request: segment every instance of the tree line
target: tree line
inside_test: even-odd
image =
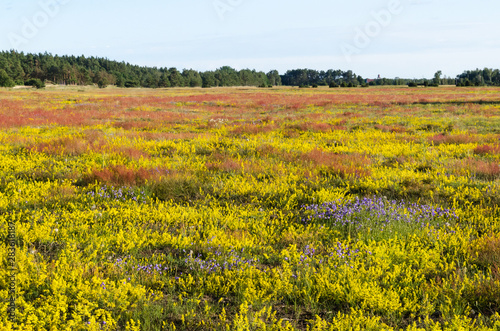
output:
[[[452,84],[463,86],[500,85],[500,70],[487,69],[470,71],[466,71],[455,78],[441,77],[441,71],[437,72],[433,79],[409,79],[393,78],[366,79],[350,71],[334,70],[320,71],[309,69],[300,69],[288,70],[281,76],[277,70],[272,70],[267,73],[249,69],[237,70],[228,66],[224,66],[213,71],[202,72],[191,69],[163,68],[139,66],[123,62],[113,61],[106,58],[78,56],[58,56],[46,52],[37,54],[18,52],[13,50],[0,52],[0,87],[12,87],[16,85],[29,85],[39,87],[44,87],[46,82],[61,85],[97,85],[102,88],[112,84],[120,87],[136,87],[155,88],[178,87],[207,87],[250,86],[269,87],[282,85],[306,87],[328,86],[333,87],[351,87],[375,85],[385,85],[432,86]]]
[[[500,86],[500,69],[493,69],[485,68],[483,69],[478,69],[471,71],[466,71],[460,75],[457,76],[457,83],[456,81],[457,86]]]
[[[174,67],[170,68],[144,67],[97,57],[73,56],[55,56],[49,53],[31,54],[25,54],[21,52],[9,51],[2,51],[0,55],[0,86],[9,87],[20,85],[49,82],[53,84],[68,85],[96,85],[103,87],[110,85],[115,85],[119,87],[144,87],[148,88],[181,87],[207,87],[230,86],[259,86],[264,87],[276,85],[281,85],[281,77],[277,71],[273,70],[268,73],[247,69],[237,71],[229,66],[225,66],[213,71],[200,72],[192,69],[185,69],[181,71]]]
[[[322,85],[349,83],[356,86],[365,82],[363,78],[350,71],[333,70],[321,71],[306,69],[289,70],[283,76],[276,70],[272,70],[267,73],[248,69],[237,70],[228,66],[224,66],[213,71],[200,72],[192,69],[179,70],[175,67],[169,68],[144,67],[97,57],[73,56],[61,56],[44,53],[35,54],[12,51],[2,51],[0,55],[0,86],[7,87],[18,85],[33,85],[42,88],[46,82],[63,85],[96,85],[103,87],[110,85],[115,85],[119,87],[138,87],[155,88],[178,87],[216,87],[239,86],[252,86],[267,87],[283,85],[297,86]]]

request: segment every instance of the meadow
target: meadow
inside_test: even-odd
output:
[[[498,330],[500,326],[500,88],[314,88],[106,89],[60,87],[43,90],[0,90],[0,330],[43,330]],[[9,223],[16,225],[16,324],[9,322]]]

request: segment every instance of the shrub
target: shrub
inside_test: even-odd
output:
[[[329,85],[330,88],[338,88],[339,86],[337,83],[333,82],[332,81]]]
[[[101,78],[98,82],[97,84],[99,88],[106,88],[108,84],[108,80],[105,78]]]
[[[408,85],[408,87],[418,87],[418,84],[415,82],[409,82]]]
[[[39,79],[37,78],[32,78],[25,82],[25,86],[32,86],[38,89],[43,88],[45,87],[45,83]]]

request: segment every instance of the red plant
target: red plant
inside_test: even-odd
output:
[[[474,165],[473,171],[474,171],[479,178],[483,179],[492,180],[496,179],[500,177],[500,165],[496,162],[488,162],[480,160],[477,160]]]
[[[460,175],[466,175],[468,171],[468,173],[475,176],[480,179],[487,180],[494,180],[500,177],[500,165],[496,162],[474,159],[470,158],[463,161],[456,162],[452,165],[450,169],[454,170],[454,172]]]
[[[151,156],[146,152],[141,150],[134,147],[126,146],[117,146],[112,149],[113,152],[129,159],[135,159],[148,158]]]
[[[206,168],[210,171],[215,171],[232,172],[241,171],[242,167],[241,167],[240,163],[233,159],[225,159],[219,162],[208,162],[205,164]]]
[[[84,153],[88,150],[89,146],[88,142],[82,138],[76,137],[64,137],[60,138],[54,139],[50,141],[38,143],[27,147],[28,150],[32,152],[44,153],[50,155],[66,155],[75,156],[80,155]]]
[[[500,154],[500,145],[496,144],[498,145],[483,145],[479,146],[474,149],[474,154],[481,155],[496,155]]]
[[[320,174],[331,174],[336,175],[342,178],[353,177],[362,178],[370,175],[370,172],[368,168],[371,163],[370,159],[363,155],[357,154],[337,154],[317,149],[311,151],[302,155],[302,161],[311,164]]]
[[[83,184],[90,184],[96,182],[115,185],[116,186],[126,186],[143,185],[146,181],[159,179],[163,175],[167,175],[169,171],[157,169],[146,169],[142,168],[136,169],[129,168],[124,165],[117,165],[103,168],[103,169],[93,169],[90,174],[85,175],[81,180]]]
[[[478,138],[475,137],[467,134],[448,135],[446,134],[439,134],[428,138],[429,142],[433,143],[434,145],[447,144],[463,144],[474,143],[478,141]]]
[[[277,154],[279,150],[275,147],[269,144],[263,143],[265,144],[260,145],[256,147],[256,151],[259,155],[266,156]]]

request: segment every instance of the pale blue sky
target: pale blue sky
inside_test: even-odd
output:
[[[302,68],[351,70],[365,77],[374,77],[378,74],[384,77],[432,77],[437,70],[453,77],[465,70],[485,67],[500,68],[500,2],[496,0],[357,0],[350,1],[316,0],[303,1],[297,0],[143,0],[139,1],[119,0],[0,0],[0,50],[16,49],[27,52],[97,56],[146,66],[189,68],[204,71],[228,65],[238,69],[248,68],[266,71],[276,69],[283,73],[288,69]]]

